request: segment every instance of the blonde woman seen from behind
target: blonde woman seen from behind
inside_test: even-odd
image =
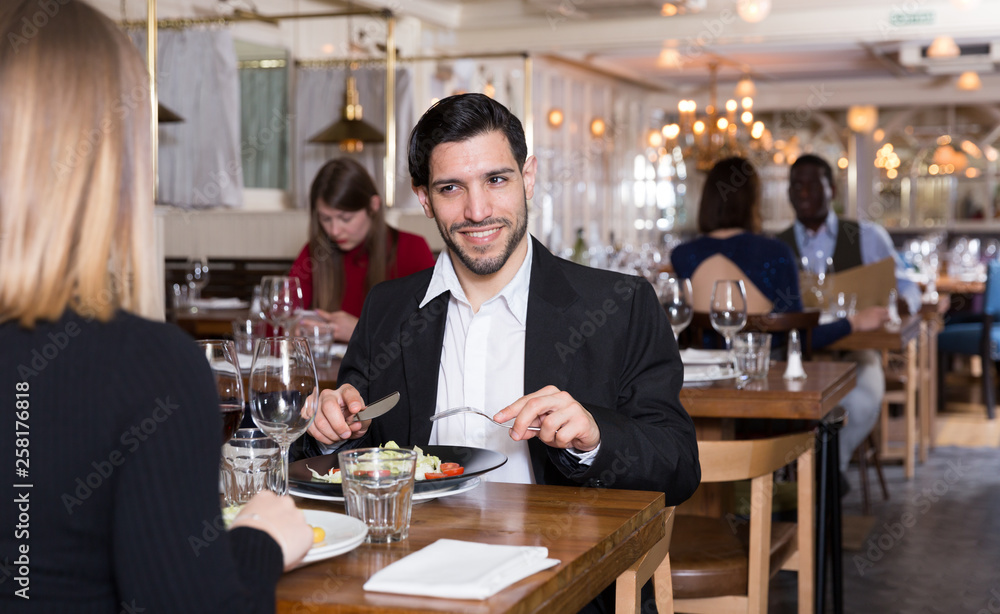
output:
[[[153,258],[149,80],[138,51],[110,20],[78,0],[6,0],[0,7],[0,185],[0,388],[12,400],[16,435],[0,438],[0,458],[18,459],[18,476],[0,485],[0,519],[24,519],[25,530],[0,532],[0,560],[30,568],[29,577],[0,582],[0,610],[72,613],[129,609],[168,612],[274,612],[274,587],[283,570],[297,565],[311,544],[311,532],[291,500],[264,493],[250,502],[228,532],[222,527],[218,491],[221,420],[212,374],[193,342],[176,328],[143,318],[156,315]]]

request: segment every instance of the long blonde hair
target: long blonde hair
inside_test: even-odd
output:
[[[41,3],[37,0],[6,0],[0,11],[0,130],[0,322],[15,320],[30,328],[39,320],[57,320],[68,308],[85,317],[107,321],[119,308],[150,316],[160,310],[155,303],[152,219],[153,195],[149,77],[137,50],[109,19],[82,2]]]

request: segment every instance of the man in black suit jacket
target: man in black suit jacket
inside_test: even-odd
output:
[[[673,334],[651,286],[643,279],[581,266],[557,258],[527,234],[527,199],[532,196],[537,162],[527,154],[521,124],[507,109],[483,95],[469,94],[442,99],[424,115],[411,134],[409,160],[414,189],[429,218],[435,219],[448,247],[434,269],[380,284],[370,291],[339,374],[340,389],[323,392],[320,410],[304,442],[306,455],[332,451],[338,446],[375,445],[393,440],[402,445],[425,445],[436,436],[430,416],[454,403],[453,381],[466,377],[463,361],[454,362],[453,337],[470,344],[459,320],[471,318],[499,295],[505,300],[502,309],[518,301],[503,293],[520,279],[527,288],[527,304],[520,332],[492,340],[523,353],[523,382],[510,403],[493,416],[500,422],[515,420],[508,436],[515,442],[525,442],[531,480],[547,484],[568,484],[663,491],[670,506],[686,500],[701,481],[694,427],[677,396],[682,384],[682,368]],[[377,419],[360,422],[354,416],[366,402],[400,390],[399,406]],[[428,288],[438,288],[444,279],[451,280],[452,290],[429,296]],[[484,377],[503,369],[503,362],[487,366]]]

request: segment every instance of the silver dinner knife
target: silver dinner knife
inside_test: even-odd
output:
[[[393,408],[397,403],[400,397],[400,393],[396,391],[383,398],[376,401],[370,404],[363,410],[356,414],[357,419],[362,421],[367,420],[383,415]]]

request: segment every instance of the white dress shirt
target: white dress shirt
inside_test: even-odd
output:
[[[439,373],[435,414],[454,407],[467,406],[479,409],[491,416],[524,395],[525,328],[532,257],[530,244],[525,259],[515,276],[498,294],[482,304],[475,314],[459,282],[448,252],[438,258],[426,293],[420,307],[447,290],[450,294]],[[480,416],[461,414],[434,422],[429,442],[433,445],[457,445],[491,449],[505,454],[509,460],[502,467],[484,475],[482,479],[501,482],[534,483],[527,441],[511,440],[508,430]]]

